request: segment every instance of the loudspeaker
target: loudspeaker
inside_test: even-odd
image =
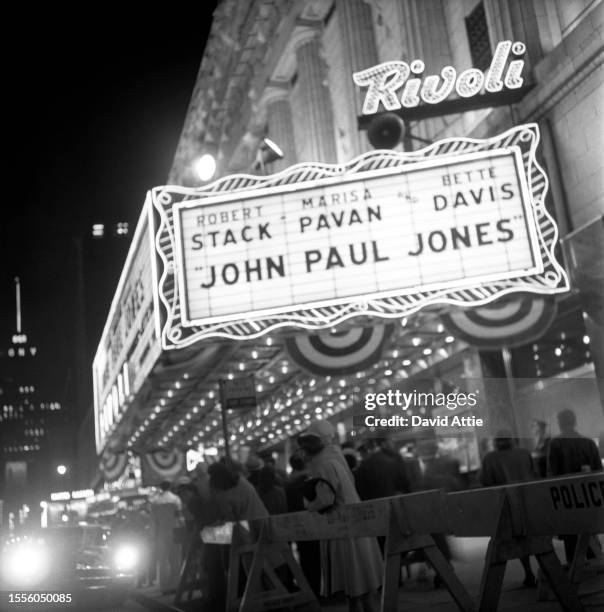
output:
[[[397,146],[402,139],[405,133],[405,124],[395,113],[383,113],[372,120],[367,130],[367,134],[369,141],[374,148],[379,149],[391,149]]]

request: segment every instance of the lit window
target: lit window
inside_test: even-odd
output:
[[[129,226],[128,222],[118,222],[115,228],[115,232],[117,236],[124,236],[128,234],[129,230]]]
[[[92,229],[92,236],[95,238],[102,238],[104,234],[104,224],[98,223],[97,224],[93,224]]]

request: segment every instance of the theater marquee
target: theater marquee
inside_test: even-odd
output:
[[[517,292],[552,294],[568,289],[567,275],[552,255],[558,232],[544,205],[548,179],[534,158],[539,136],[536,124],[519,126],[488,140],[460,138],[443,140],[416,152],[373,151],[342,165],[303,163],[271,176],[232,175],[199,190],[162,186],[151,191],[158,255],[158,293],[162,308],[162,344],[166,349],[186,346],[208,337],[251,338],[286,325],[315,331],[356,316],[401,317],[433,304],[474,305],[487,303],[502,295]]]

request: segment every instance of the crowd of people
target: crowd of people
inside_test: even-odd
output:
[[[150,499],[148,519],[145,531],[151,563],[140,580],[152,582],[157,575],[161,592],[168,593],[176,590],[183,561],[188,556],[198,575],[204,576],[206,598],[214,598],[217,609],[224,599],[229,559],[225,546],[201,544],[200,532],[204,527],[229,522],[251,521],[282,513],[302,511],[325,513],[340,505],[428,489],[461,490],[470,483],[460,475],[459,463],[440,451],[436,438],[421,443],[421,457],[397,451],[391,441],[385,438],[372,438],[357,446],[349,443],[339,446],[335,428],[327,420],[316,420],[297,439],[297,448],[289,458],[290,473],[278,468],[271,452],[251,453],[243,464],[224,458],[211,464],[201,463],[187,476],[174,483],[162,482],[156,494]],[[509,431],[499,431],[492,442],[492,450],[484,454],[477,480],[483,487],[521,482],[549,476],[601,470],[602,462],[596,443],[576,432],[576,418],[572,410],[563,410],[558,416],[561,435],[550,440],[544,423],[537,421],[533,424],[533,451],[520,447]],[[296,556],[308,583],[317,596],[328,596],[343,592],[348,599],[350,610],[369,612],[377,609],[377,593],[382,581],[384,539],[360,538],[295,543]],[[276,561],[274,570],[285,585],[294,586],[294,579],[287,566]],[[527,556],[521,560],[525,573],[524,585],[530,587],[537,583]],[[567,564],[572,558],[577,538],[564,536]],[[451,556],[446,538],[437,536],[436,543],[448,560]],[[438,575],[434,585],[439,586]]]

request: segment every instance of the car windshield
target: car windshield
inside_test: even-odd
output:
[[[109,540],[109,530],[100,526],[67,526],[65,527],[51,527],[41,530],[35,534],[35,538],[39,537],[52,546],[61,548],[65,547],[74,550],[91,547],[107,545]]]
[[[83,532],[83,547],[102,546],[106,546],[109,542],[109,537],[110,533],[108,529],[98,526],[92,526],[84,528]]]

